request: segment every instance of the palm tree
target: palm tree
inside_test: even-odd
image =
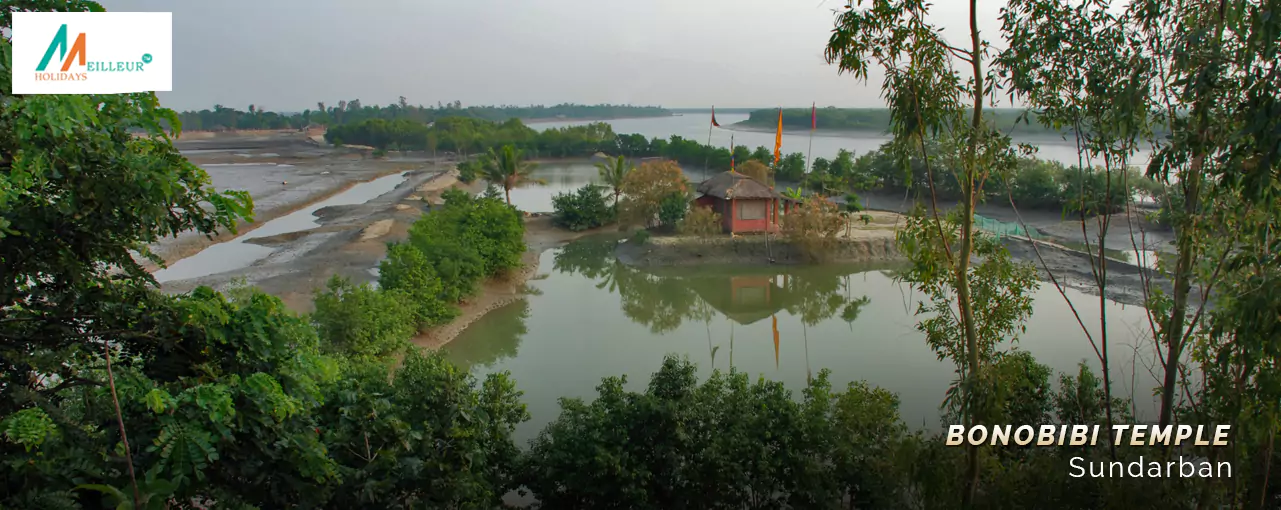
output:
[[[614,212],[617,217],[618,203],[624,178],[628,172],[635,167],[621,155],[615,159],[611,159],[606,162],[596,164],[602,183],[612,188]]]
[[[542,182],[532,177],[532,173],[536,165],[524,160],[524,153],[510,145],[504,145],[497,153],[491,148],[482,161],[482,174],[485,179],[492,183],[501,185],[504,190],[507,204],[511,205],[510,190],[530,182]]]

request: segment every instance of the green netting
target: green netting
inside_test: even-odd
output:
[[[975,214],[974,219],[974,225],[981,230],[991,233],[999,237],[1011,236],[1026,237],[1028,233],[1019,223],[1004,222]],[[1033,228],[1029,229],[1032,238],[1039,239],[1045,237]]]

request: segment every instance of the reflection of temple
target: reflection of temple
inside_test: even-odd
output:
[[[708,305],[735,322],[742,325],[748,325],[769,317],[783,309],[789,302],[791,294],[781,283],[784,277],[771,275],[743,275],[739,276],[690,278],[689,285]]]

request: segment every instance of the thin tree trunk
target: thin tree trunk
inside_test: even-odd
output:
[[[981,375],[978,339],[973,317],[968,274],[972,244],[975,185],[974,173],[976,169],[979,131],[982,126],[982,111],[984,92],[980,39],[977,21],[977,0],[970,0],[970,12],[971,58],[974,84],[972,124],[968,150],[968,157],[962,183],[964,198],[960,253],[957,258],[956,272],[959,315],[963,324],[969,367],[969,386],[966,405],[970,426],[980,425],[983,419],[976,413],[973,394]],[[969,451],[966,488],[963,498],[963,507],[973,509],[980,478],[979,447],[971,444]]]

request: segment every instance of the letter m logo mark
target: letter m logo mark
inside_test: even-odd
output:
[[[36,69],[37,72],[45,71],[56,50],[59,54],[59,60],[64,60],[61,71],[65,72],[69,70],[72,62],[78,59],[78,63],[82,66],[86,65],[85,46],[85,33],[80,33],[70,48],[70,52],[68,56],[68,25],[62,24]]]

